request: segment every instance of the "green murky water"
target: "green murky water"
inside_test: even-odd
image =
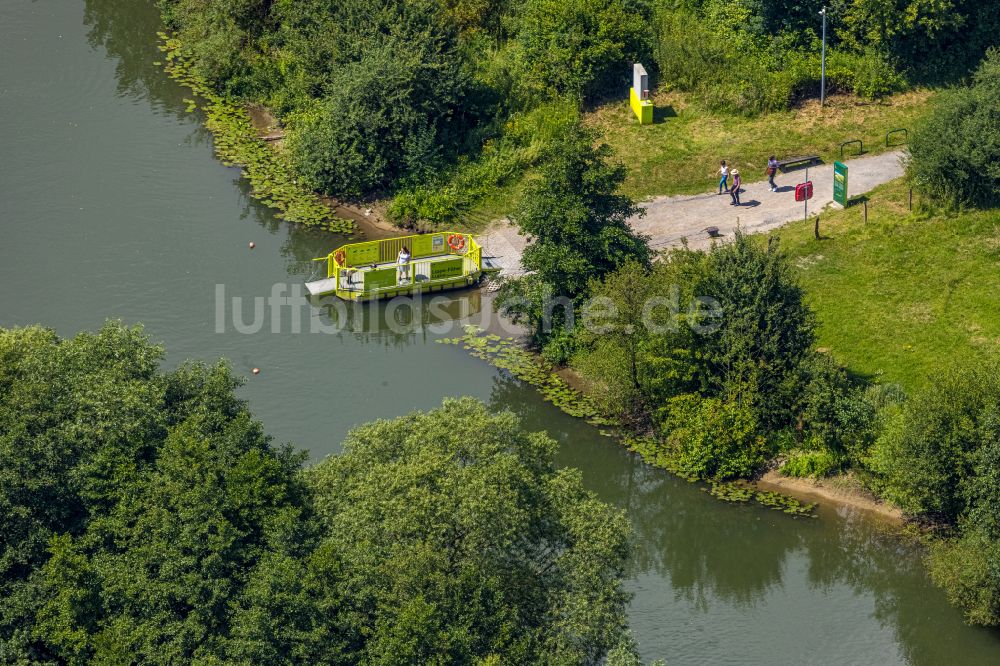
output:
[[[109,317],[144,323],[149,334],[168,347],[168,360],[230,358],[239,373],[261,368],[243,392],[275,438],[308,449],[315,458],[337,451],[342,435],[356,423],[436,406],[444,396],[473,395],[520,414],[529,427],[547,430],[561,442],[560,462],[581,468],[591,489],[629,511],[640,543],[634,566],[631,624],[646,658],[665,657],[670,663],[869,664],[1000,664],[1000,633],[966,627],[924,575],[916,549],[886,534],[877,523],[851,512],[824,510],[818,520],[798,520],[757,507],[723,505],[691,485],[644,466],[589,427],[564,416],[525,387],[451,346],[432,344],[461,313],[489,312],[479,293],[459,294],[436,313],[389,328],[384,314],[370,308],[336,315],[331,307],[263,307],[260,332],[240,333],[253,325],[255,297],[269,297],[275,284],[290,291],[312,274],[312,259],[337,245],[331,237],[291,229],[248,198],[238,171],[218,164],[197,115],[185,113],[185,92],[154,67],[157,15],[149,4],[135,0],[3,0],[0,4],[0,123],[4,131],[0,161],[0,326],[42,323],[65,335],[97,327]],[[337,322],[350,325],[339,333],[321,332]],[[244,299],[236,318],[233,297]]]

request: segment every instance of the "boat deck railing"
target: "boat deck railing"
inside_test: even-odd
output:
[[[471,235],[451,232],[443,232],[385,239],[345,245],[314,261],[326,261],[327,278],[338,290],[352,297],[367,296],[417,287],[451,284],[482,273],[482,249]],[[403,265],[397,263],[398,254],[404,245],[410,250],[411,260]]]

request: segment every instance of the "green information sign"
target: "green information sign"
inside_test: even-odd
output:
[[[833,200],[846,208],[848,200],[848,166],[838,161],[834,161]]]
[[[364,288],[366,291],[370,290],[396,286],[397,275],[397,271],[396,267],[390,267],[381,269],[365,271],[364,276]]]
[[[430,278],[433,280],[446,278],[457,277],[463,275],[463,258],[455,259],[437,262],[431,264]]]

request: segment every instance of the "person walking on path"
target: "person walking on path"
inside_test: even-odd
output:
[[[778,162],[773,154],[768,158],[767,168],[768,182],[770,186],[770,190],[774,192],[778,191],[774,179],[778,169]]]
[[[740,190],[742,182],[740,174],[737,169],[733,169],[732,172],[733,180],[732,185],[729,191],[731,195],[732,201],[731,205],[735,205],[737,206],[741,205],[740,200]]]
[[[719,183],[719,195],[723,194],[723,188],[727,194],[731,191],[728,185],[729,170],[726,161],[722,159],[721,166],[718,172],[721,176]]]

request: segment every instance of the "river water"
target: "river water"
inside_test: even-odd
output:
[[[488,312],[488,304],[477,292],[457,294],[437,316],[390,331],[377,308],[339,314],[332,307],[264,308],[261,330],[253,334],[253,298],[296,287],[315,270],[309,259],[329,252],[338,242],[327,235],[293,229],[250,200],[238,170],[220,165],[197,113],[185,113],[187,91],[168,79],[156,65],[157,12],[150,4],[137,0],[1,0],[0,5],[0,196],[0,327],[40,323],[68,336],[113,318],[143,323],[150,337],[166,346],[169,366],[188,358],[212,361],[224,356],[249,380],[243,393],[275,439],[308,449],[314,459],[336,452],[347,429],[364,421],[434,407],[446,396],[471,395],[518,413],[529,428],[546,430],[561,443],[559,463],[582,468],[588,487],[628,511],[639,543],[629,587],[635,594],[629,618],[645,659],[666,658],[670,663],[869,664],[1000,664],[1000,633],[967,627],[925,576],[917,549],[898,539],[876,521],[846,510],[823,509],[817,519],[796,519],[758,507],[724,505],[694,486],[644,465],[590,427],[557,411],[530,389],[452,346],[435,344],[445,323],[464,313]],[[340,333],[312,331],[341,322]],[[244,299],[238,311],[232,297]]]

